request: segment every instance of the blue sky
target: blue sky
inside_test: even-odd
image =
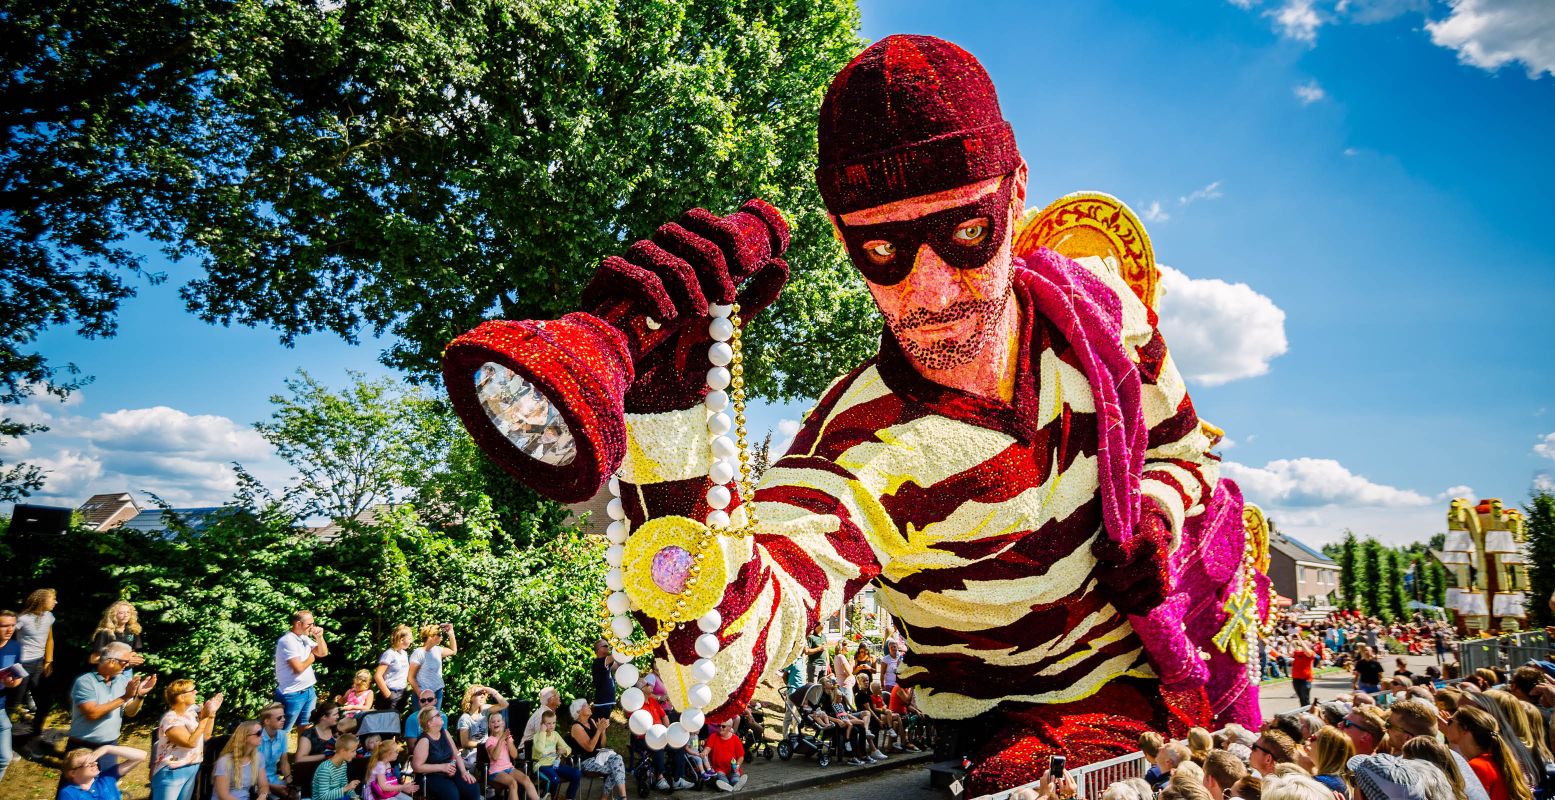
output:
[[[1114,193],[1144,215],[1167,275],[1162,326],[1202,415],[1227,430],[1226,471],[1287,530],[1315,544],[1333,539],[1346,527],[1390,541],[1412,541],[1441,529],[1448,495],[1496,496],[1518,503],[1555,468],[1555,385],[1547,354],[1555,327],[1555,257],[1549,250],[1555,176],[1555,7],[1545,0],[1374,0],[1108,3],[950,3],[862,2],[865,37],[901,32],[940,35],[968,49],[988,67],[1031,170],[1031,206],[1082,188]],[[337,385],[351,368],[378,375],[377,342],[354,347],[320,335],[283,349],[270,332],[204,326],[181,310],[174,286],[189,273],[167,264],[172,280],[125,304],[118,338],[87,343],[59,330],[42,340],[46,353],[98,377],[71,405],[39,403],[22,410],[56,428],[6,455],[36,460],[56,470],[40,501],[75,503],[94,491],[152,490],[176,502],[219,502],[230,487],[223,464],[237,458],[279,486],[287,472],[246,426],[268,414],[268,397],[298,365]],[[757,408],[753,428],[790,431],[803,406]]]

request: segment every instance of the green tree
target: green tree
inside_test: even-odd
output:
[[[1336,559],[1340,566],[1340,592],[1343,607],[1350,610],[1359,609],[1359,599],[1356,586],[1359,578],[1358,543],[1354,533],[1347,529]]]
[[[1355,586],[1359,606],[1365,615],[1382,617],[1385,611],[1381,589],[1386,575],[1381,545],[1373,538],[1368,537],[1360,543],[1358,579]]]
[[[1555,494],[1537,490],[1525,508],[1527,541],[1526,550],[1529,566],[1529,590],[1527,594],[1528,609],[1537,626],[1555,625],[1555,616],[1550,607],[1550,601],[1555,592]]]
[[[126,237],[143,236],[170,257],[196,260],[205,272],[181,289],[189,308],[208,321],[273,326],[288,345],[304,332],[332,331],[353,342],[364,329],[391,336],[385,362],[420,378],[432,377],[445,342],[488,317],[544,318],[572,310],[596,262],[695,205],[727,213],[749,196],[762,196],[786,211],[793,226],[792,285],[745,339],[752,394],[773,398],[808,397],[873,351],[880,326],[867,294],[833,237],[813,180],[817,110],[829,79],[861,47],[852,0],[492,0],[420,5],[377,0],[343,3],[274,3],[257,0],[131,0],[127,3],[20,1],[1,14],[0,126],[7,153],[0,166],[0,320],[0,403],[35,383],[66,392],[74,385],[69,367],[55,369],[31,344],[50,327],[71,326],[82,336],[112,336],[119,303],[141,282],[158,282]],[[0,473],[0,492],[22,494],[38,485],[38,472],[14,467]]]
[[[1431,577],[1431,593],[1425,601],[1439,607],[1444,607],[1448,577],[1445,567],[1433,559],[1429,562],[1429,573]]]
[[[1386,555],[1390,577],[1383,587],[1385,605],[1393,619],[1404,620],[1410,618],[1407,604],[1409,599],[1405,591],[1405,578],[1411,562],[1398,549],[1386,548]]]

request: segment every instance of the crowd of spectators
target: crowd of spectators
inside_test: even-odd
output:
[[[795,709],[754,700],[729,719],[707,725],[681,747],[648,748],[642,735],[633,735],[628,753],[617,752],[606,739],[617,710],[616,664],[605,641],[594,643],[591,696],[567,702],[553,686],[541,689],[527,718],[509,715],[515,704],[494,687],[476,684],[447,699],[444,666],[460,652],[453,625],[396,626],[373,668],[356,670],[337,694],[323,691],[314,664],[331,654],[326,635],[309,610],[297,611],[275,642],[273,700],[252,719],[218,729],[223,696],[182,677],[159,687],[166,710],[156,723],[150,753],[120,744],[125,720],[136,716],[160,683],[157,674],[139,674],[145,646],[135,606],[120,600],[107,607],[92,640],[88,668],[70,687],[70,722],[57,797],[116,800],[118,781],[143,763],[149,765],[152,800],[193,800],[197,785],[209,785],[209,800],[408,800],[412,797],[434,800],[538,800],[543,796],[575,798],[585,779],[592,779],[606,798],[624,798],[634,769],[656,790],[673,791],[704,785],[732,792],[746,786],[747,748],[774,748],[764,715],[779,708],[791,719]],[[845,639],[834,644],[817,625],[800,657],[785,672],[785,686],[773,687],[783,698],[806,685],[806,677],[825,687],[825,714],[843,731],[849,763],[885,760],[890,752],[919,751],[921,725],[911,691],[895,681],[905,647],[893,629],[879,647]],[[53,673],[54,591],[45,589],[28,596],[23,612],[0,613],[0,780],[12,759],[11,717],[26,715],[30,744],[37,745],[50,709],[43,682]],[[682,718],[652,666],[637,681],[653,722],[669,726]],[[457,711],[444,711],[457,698]]]
[[[1426,621],[1392,627],[1346,614],[1305,628],[1282,619],[1280,635],[1269,648],[1288,647],[1290,674],[1296,682],[1314,664],[1340,665],[1350,671],[1350,689],[1326,700],[1309,698],[1311,672],[1306,673],[1307,687],[1297,686],[1301,709],[1269,718],[1257,731],[1233,724],[1215,732],[1195,727],[1179,742],[1148,732],[1139,739],[1140,752],[1149,766],[1145,775],[1106,786],[1102,800],[1525,800],[1555,799],[1555,663],[1540,660],[1509,670],[1482,669],[1460,679],[1434,665],[1415,673],[1403,657],[1390,658],[1391,672],[1384,666],[1385,652],[1419,653],[1452,646],[1451,634]],[[1011,794],[1016,798],[1059,800],[1075,796],[1074,782],[1066,775]]]

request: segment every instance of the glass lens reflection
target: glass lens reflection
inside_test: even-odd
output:
[[[527,455],[544,463],[561,466],[571,463],[576,455],[576,442],[556,407],[526,379],[500,364],[486,362],[475,373],[477,396],[490,421],[516,447]]]

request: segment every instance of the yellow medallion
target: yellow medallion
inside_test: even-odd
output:
[[[626,594],[643,612],[661,623],[678,623],[697,619],[717,606],[727,582],[725,562],[715,534],[703,523],[681,516],[667,516],[649,520],[635,530],[625,545],[622,569]]]

